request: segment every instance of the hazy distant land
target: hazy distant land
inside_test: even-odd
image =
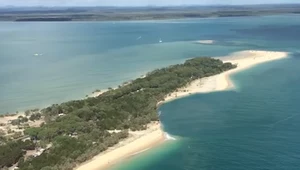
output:
[[[169,19],[192,18],[224,17],[256,16],[283,14],[296,14],[300,13],[300,4],[282,4],[280,5],[264,5],[230,6],[195,6],[173,7],[4,7],[0,8],[0,21],[115,21],[138,20],[152,20]]]

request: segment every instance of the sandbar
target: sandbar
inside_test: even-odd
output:
[[[288,57],[288,52],[266,51],[257,51],[250,50],[244,51],[234,53],[228,56],[220,57],[216,57],[224,62],[229,62],[237,65],[237,68],[224,72],[220,74],[209,77],[204,78],[195,80],[190,83],[184,87],[178,89],[174,92],[170,94],[165,97],[164,101],[161,101],[157,104],[160,104],[184,97],[194,94],[201,93],[206,93],[234,89],[234,85],[230,79],[230,75],[243,70],[250,68],[259,64],[268,62],[281,59]]]

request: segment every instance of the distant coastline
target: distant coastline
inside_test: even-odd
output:
[[[70,18],[57,17],[53,18],[54,17],[49,18],[47,17],[41,18],[43,17],[38,18],[40,17],[33,18],[27,17],[29,18],[23,18],[17,19],[14,21],[19,22],[32,22],[45,21],[49,21],[53,22],[60,21],[72,21],[72,19]]]
[[[196,18],[206,18],[229,17],[261,16],[284,14],[300,14],[300,4],[275,4],[271,5],[250,5],[236,6],[189,6],[181,7],[177,6],[139,7],[64,7],[25,7],[21,8],[15,7],[0,8],[0,21],[21,21],[25,22],[48,21],[63,21],[61,22],[70,21],[121,21],[144,20],[158,20],[173,19]]]

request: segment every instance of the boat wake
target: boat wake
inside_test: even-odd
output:
[[[300,114],[294,114],[296,115],[292,115],[278,121],[272,124],[271,127],[269,127],[267,131],[268,131],[274,128],[276,125],[289,120],[299,115]]]
[[[139,36],[136,40],[140,40],[142,37],[143,36]]]

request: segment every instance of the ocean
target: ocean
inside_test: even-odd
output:
[[[156,148],[148,150],[138,156],[133,157],[111,168],[115,170],[263,170],[267,169],[274,170],[298,170],[300,166],[300,134],[298,130],[300,126],[300,107],[299,103],[300,99],[300,42],[300,15],[278,15],[274,16],[218,18],[154,21],[102,22],[41,23],[30,23],[0,22],[0,113],[13,112],[58,103],[72,99],[80,99],[94,90],[117,86],[125,81],[136,78],[154,69],[182,62],[189,58],[200,56],[224,56],[236,51],[247,50],[278,50],[290,52],[289,58],[259,65],[255,67],[233,75],[232,80],[236,86],[236,90],[194,95],[164,104],[159,109],[161,113],[160,118],[166,132],[176,138]],[[215,40],[215,44],[204,44],[194,43],[199,40]],[[159,43],[160,38],[163,42]]]

